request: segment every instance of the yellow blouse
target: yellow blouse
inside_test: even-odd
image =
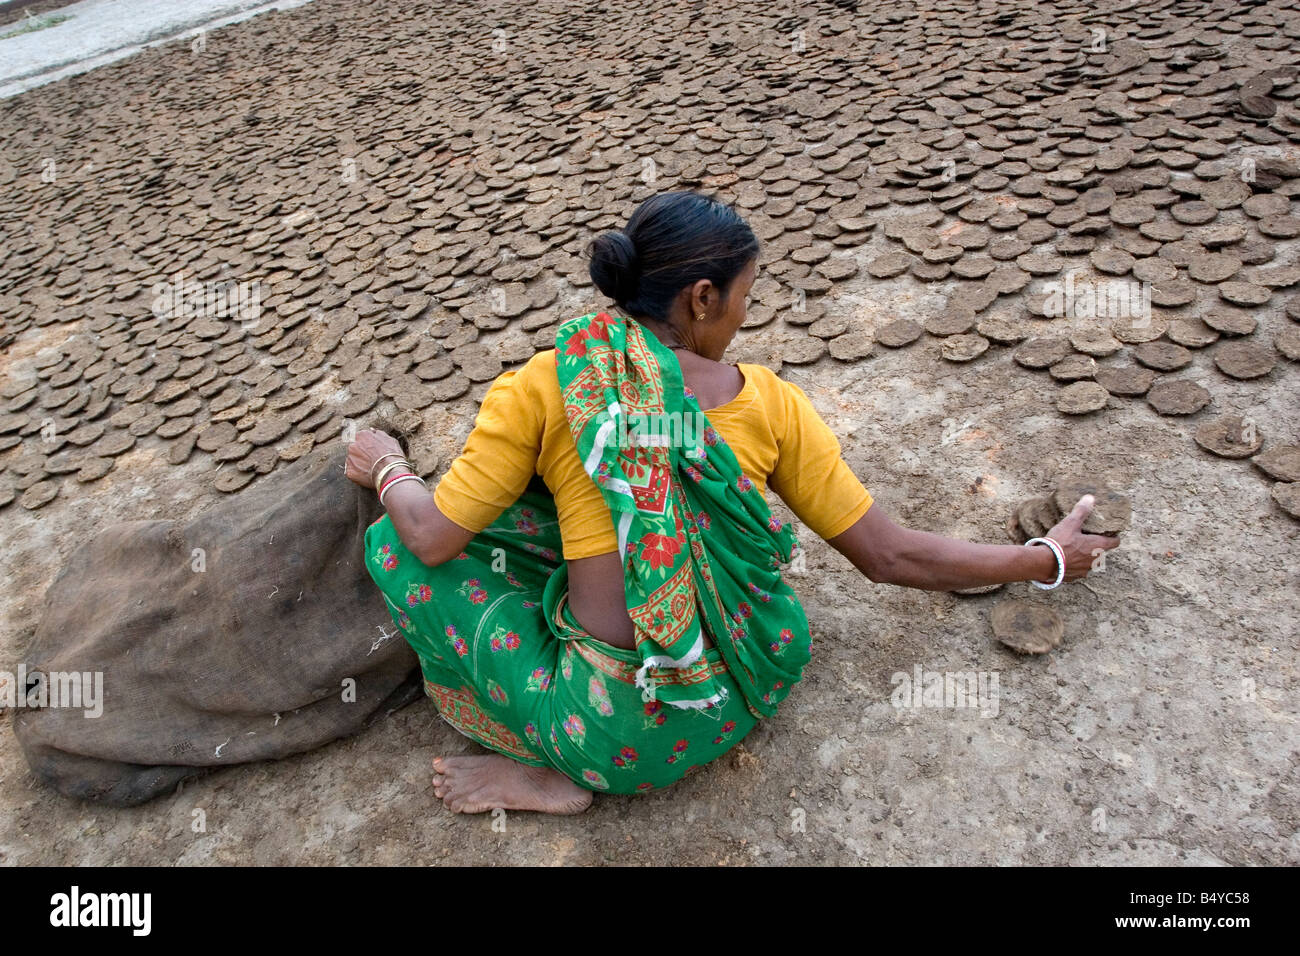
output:
[[[566,561],[617,551],[617,533],[598,487],[583,468],[567,422],[552,349],[537,353],[524,367],[500,374],[484,397],[476,422],[463,450],[435,488],[434,499],[441,512],[461,528],[477,533],[489,525],[522,494],[534,475],[540,475],[555,499]],[[783,381],[763,365],[739,364],[745,386],[731,402],[704,411],[712,425],[732,448],[745,475],[765,494],[768,484],[815,534],[828,539],[844,532],[868,511],[873,499],[842,458],[838,441],[799,386]]]

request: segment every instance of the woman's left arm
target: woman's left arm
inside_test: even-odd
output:
[[[950,590],[1033,580],[1049,584],[1056,579],[1058,569],[1055,554],[1046,546],[991,545],[974,543],[898,526],[883,512],[877,502],[846,532],[827,540],[872,581],[930,590]],[[1065,581],[1081,580],[1092,569],[1097,553],[1119,546],[1119,538],[1082,533],[1081,526],[1095,504],[1092,495],[1087,495],[1046,535],[1059,543],[1066,558]]]

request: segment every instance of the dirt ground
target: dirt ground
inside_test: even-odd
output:
[[[757,728],[735,752],[662,793],[636,798],[601,796],[582,817],[554,819],[516,813],[495,833],[492,818],[451,816],[431,795],[429,764],[438,753],[478,752],[421,700],[356,737],[286,761],[220,771],[140,808],[113,810],[72,802],[34,786],[11,732],[0,736],[3,861],[10,864],[569,863],[1231,864],[1294,863],[1300,860],[1296,712],[1297,525],[1268,502],[1266,481],[1248,463],[1213,460],[1192,445],[1183,426],[1134,401],[1103,421],[1062,422],[1033,374],[1010,363],[989,364],[973,380],[941,365],[935,341],[847,368],[829,360],[784,375],[804,387],[843,442],[846,458],[889,514],[913,527],[1000,543],[1008,509],[1066,472],[1100,475],[1134,501],[1134,526],[1102,574],[1037,600],[1050,602],[1068,622],[1063,646],[1044,658],[1020,658],[994,641],[988,610],[1007,591],[1028,596],[1028,584],[974,599],[870,584],[828,546],[804,533],[808,571],[793,579],[814,627],[814,657],[803,683],[777,718]],[[13,660],[36,625],[40,597],[68,548],[110,520],[191,514],[206,502],[180,474],[161,481],[143,452],[88,492],[35,515],[6,515],[6,659]],[[968,710],[893,707],[891,674],[923,670],[996,672],[1002,695],[996,718]],[[1300,431],[1295,397],[1277,389],[1262,402],[1237,405],[1280,434]],[[446,411],[447,426],[463,431],[475,406],[462,401]],[[456,452],[458,438],[420,449],[428,462]],[[904,294],[875,308],[924,307]],[[205,811],[207,833],[191,832],[195,808]]]
[[[590,811],[572,818],[452,816],[431,795],[430,762],[437,754],[482,752],[440,720],[430,702],[418,701],[354,737],[284,761],[219,770],[139,808],[113,809],[68,800],[35,784],[7,721],[0,737],[0,864],[395,864],[1138,864],[1236,865],[1300,863],[1299,526],[1269,499],[1270,482],[1251,462],[1214,459],[1190,438],[1196,422],[1231,411],[1257,421],[1268,446],[1300,440],[1300,370],[1284,360],[1265,380],[1242,382],[1218,374],[1207,351],[1196,352],[1190,376],[1212,387],[1212,406],[1191,420],[1157,415],[1144,399],[1114,398],[1101,414],[1069,419],[1055,410],[1056,382],[1014,363],[1000,345],[969,366],[942,361],[939,338],[925,335],[913,345],[855,361],[784,365],[781,376],[803,387],[840,439],[846,459],[895,521],[941,533],[1003,544],[1010,509],[1068,475],[1100,477],[1133,500],[1132,528],[1089,581],[1045,595],[1019,584],[976,598],[874,585],[806,530],[807,571],[791,578],[813,624],[814,654],[800,688],[732,753],[665,791],[633,798],[598,795]],[[104,479],[70,488],[41,510],[4,509],[1,526],[0,662],[18,662],[36,630],[45,589],[78,543],[119,519],[190,516],[216,499],[206,455],[169,467],[164,445],[139,441]],[[827,314],[869,331],[900,315],[924,320],[943,308],[957,281],[877,280],[862,272],[822,297]],[[969,709],[894,707],[892,676],[926,670],[996,674],[1001,692],[996,716]],[[990,608],[1010,595],[1050,604],[1067,622],[1062,647],[1042,657],[1020,657],[998,644],[989,627]],[[415,450],[431,472],[459,451],[485,383],[462,398],[426,409]],[[0,357],[0,374],[68,337],[69,325],[28,328]],[[1288,327],[1281,293],[1257,312],[1262,336]],[[552,308],[565,315],[597,304],[592,289],[565,291]],[[851,254],[861,266],[896,246],[878,230]],[[291,13],[308,25],[336,6],[318,2]],[[766,340],[762,329],[742,332],[735,350]],[[511,332],[482,333],[489,346]],[[193,832],[198,809],[207,830]]]

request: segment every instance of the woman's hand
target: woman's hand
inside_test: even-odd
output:
[[[1093,568],[1100,554],[1119,545],[1120,539],[1116,537],[1082,533],[1081,526],[1095,506],[1095,498],[1091,495],[1084,495],[1068,515],[1044,535],[1058,542],[1064,554],[1066,566],[1064,581],[1069,582],[1084,578]],[[1042,583],[1051,583],[1054,577]]]
[[[365,488],[374,489],[375,466],[382,457],[385,466],[406,457],[397,439],[377,429],[368,428],[358,432],[355,439],[348,446],[345,467],[346,477]]]

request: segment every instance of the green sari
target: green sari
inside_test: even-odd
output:
[[[444,719],[470,738],[526,764],[553,767],[589,789],[635,794],[665,786],[729,750],[788,695],[810,657],[811,636],[801,605],[780,574],[798,548],[791,529],[780,524],[683,382],[676,356],[635,324],[597,312],[563,323],[556,338],[557,372],[577,452],[610,508],[624,562],[624,588],[637,646],[627,651],[598,641],[582,629],[567,606],[567,577],[553,498],[539,479],[456,559],[429,569],[405,548],[385,514],[366,533],[367,567],[386,599],[394,622],[420,658],[426,688]]]

